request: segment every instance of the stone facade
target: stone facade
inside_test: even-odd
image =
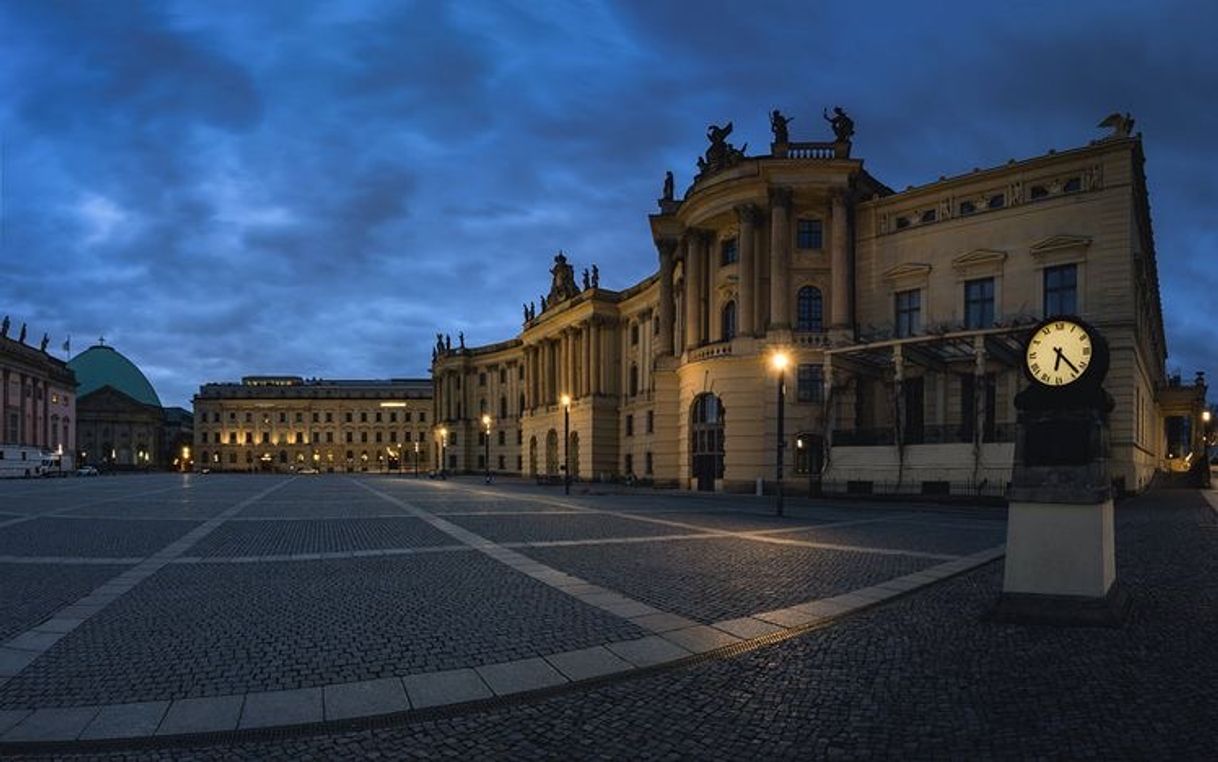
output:
[[[425,380],[342,380],[308,379],[289,377],[244,377],[240,383],[210,383],[202,385],[194,400],[194,451],[190,455],[194,468],[221,471],[289,471],[307,468],[338,472],[370,472],[428,470],[432,461],[426,443],[432,413],[431,384]]]
[[[38,447],[50,452],[62,451],[64,455],[63,468],[70,468],[76,444],[76,378],[64,362],[39,349],[7,336],[0,336],[0,443]]]
[[[786,375],[784,463],[788,480],[829,490],[1002,493],[1012,468],[1016,393],[1025,386],[1020,345],[1031,325],[1047,314],[1076,313],[1105,333],[1112,348],[1112,472],[1124,489],[1141,490],[1166,463],[1161,409],[1166,351],[1140,136],[1116,134],[1083,146],[894,192],[867,172],[847,142],[774,144],[770,154],[707,165],[681,199],[663,198],[650,220],[660,271],[621,292],[591,282],[569,293],[565,257],[556,258],[553,286],[540,311],[526,306],[522,331],[512,340],[484,347],[438,345],[433,364],[436,408],[433,452],[440,448],[440,427],[459,438],[447,452],[451,469],[478,470],[483,411],[492,415],[491,468],[542,476],[561,473],[565,396],[569,397],[571,473],[580,479],[637,478],[685,488],[748,490],[776,474],[777,378],[767,359],[781,351],[791,360]]]

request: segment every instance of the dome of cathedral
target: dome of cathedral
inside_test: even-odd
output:
[[[109,386],[144,404],[161,407],[161,402],[155,390],[138,367],[122,354],[110,346],[98,344],[84,351],[68,362],[68,367],[74,371],[78,382],[77,397],[81,397],[105,386]]]

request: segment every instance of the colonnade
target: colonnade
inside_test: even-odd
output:
[[[606,374],[608,353],[606,324],[600,318],[592,317],[524,347],[526,408],[530,409],[559,404],[563,394],[569,395],[573,400],[608,393],[609,383]]]
[[[50,389],[47,381],[34,375],[3,367],[0,377],[0,441],[11,444],[51,447],[53,437],[50,427],[50,412],[49,407]],[[18,382],[17,401],[11,400],[10,387],[15,378]],[[10,407],[16,407],[17,417],[15,431],[12,424]]]

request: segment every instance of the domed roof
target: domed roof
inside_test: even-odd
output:
[[[161,402],[153,387],[137,366],[111,346],[96,345],[79,354],[68,362],[68,367],[74,371],[78,383],[77,394],[78,398],[108,385],[141,403],[161,407]]]

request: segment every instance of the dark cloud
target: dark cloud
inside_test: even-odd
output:
[[[502,340],[518,329],[521,304],[547,287],[549,259],[561,247],[581,269],[597,261],[605,286],[625,288],[656,267],[647,222],[666,168],[687,186],[709,122],[735,121],[734,141],[765,150],[770,108],[788,111],[797,140],[828,136],[820,109],[842,103],[859,123],[855,149],[873,173],[896,188],[1085,142],[1098,134],[1094,124],[1111,110],[1131,111],[1144,131],[1172,367],[1217,369],[1209,335],[1218,188],[1211,137],[1218,129],[1218,69],[1212,65],[1210,36],[1218,24],[1218,5],[1175,2],[1117,8],[1107,3],[951,4],[666,3],[582,4],[375,2],[308,5],[219,1],[158,4],[8,3],[0,7],[0,112],[5,148],[2,309],[58,337],[72,332],[74,349],[102,333],[145,368],[167,402],[185,403],[200,382],[258,372],[342,376],[399,376],[425,373],[434,332],[464,330],[472,344]]]

